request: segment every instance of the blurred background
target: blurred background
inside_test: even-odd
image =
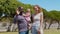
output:
[[[44,25],[44,34],[60,34],[60,5],[59,5],[59,2],[60,0],[0,0],[0,34],[10,34],[11,32],[12,34],[18,34],[17,30],[18,31],[18,29],[17,29],[17,24],[14,26],[14,24],[13,24],[13,17],[14,17],[15,13],[17,7],[20,7],[21,6],[24,7],[24,11],[26,11],[27,8],[30,8],[31,9],[31,14],[34,14],[34,10],[33,10],[33,7],[34,5],[39,5],[40,7],[42,7],[43,10],[43,14],[44,14],[44,24],[43,24]],[[14,26],[14,27],[13,26]],[[31,33],[30,34],[31,34]]]

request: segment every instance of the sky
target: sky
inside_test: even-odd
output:
[[[43,8],[49,11],[52,10],[56,10],[60,11],[60,0],[18,0],[21,2],[25,4],[37,5],[38,5]]]

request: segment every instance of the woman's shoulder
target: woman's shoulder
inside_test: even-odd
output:
[[[40,12],[40,15],[43,15],[43,12]]]
[[[43,14],[43,12],[40,12],[40,14]]]

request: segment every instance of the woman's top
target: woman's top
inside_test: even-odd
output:
[[[36,26],[37,31],[40,27],[40,16],[44,14],[42,12],[37,14],[34,16],[34,19],[33,26]]]

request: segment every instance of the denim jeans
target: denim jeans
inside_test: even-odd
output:
[[[35,26],[33,26],[32,29],[32,34],[38,34],[37,30]]]
[[[36,26],[32,26],[32,34],[38,34]],[[40,31],[41,34],[43,34],[43,28],[41,28]]]
[[[29,30],[27,30],[26,34],[29,34]]]
[[[19,34],[26,34],[27,31],[21,31],[23,32],[19,32]]]

